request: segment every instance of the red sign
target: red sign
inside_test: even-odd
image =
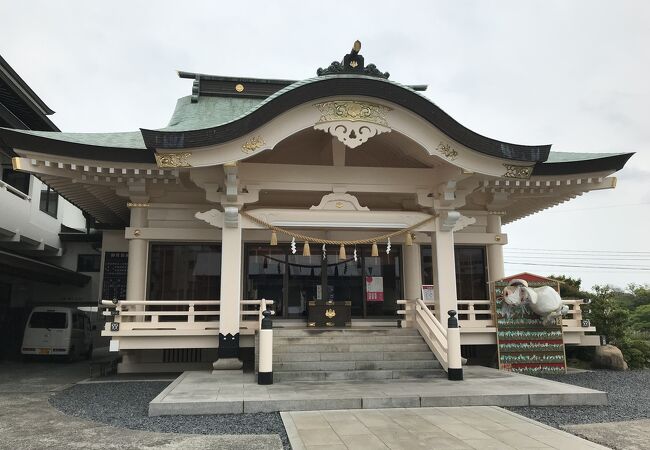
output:
[[[383,302],[384,300],[383,281],[383,277],[378,277],[366,276],[366,300],[369,302]]]

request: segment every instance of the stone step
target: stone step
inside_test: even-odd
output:
[[[332,353],[369,352],[407,352],[430,351],[428,346],[422,339],[419,343],[397,344],[305,344],[286,344],[274,345],[273,350],[274,353]]]
[[[399,328],[395,327],[385,328],[369,328],[329,328],[325,329],[321,328],[306,329],[280,328],[274,328],[274,336],[295,337],[295,336],[310,337],[321,335],[343,334],[348,335],[364,335],[368,336],[377,335],[408,335],[419,336],[419,332],[414,328]]]
[[[446,373],[440,369],[414,369],[412,370],[360,370],[338,371],[274,371],[274,382],[289,381],[331,381],[354,380],[376,380],[399,379],[434,378],[439,378],[446,377]]]
[[[320,344],[406,344],[413,343],[417,344],[423,342],[421,336],[409,335],[375,335],[355,334],[351,335],[343,334],[333,334],[335,335],[303,336],[274,336],[273,341],[274,345],[297,345]]]
[[[427,347],[427,351],[405,352],[340,352],[312,353],[306,352],[284,353],[278,353],[274,351],[273,358],[273,362],[288,362],[311,361],[395,361],[418,360],[436,360],[433,354]]]
[[[423,369],[440,369],[441,367],[438,361],[432,359],[430,360],[381,361],[294,361],[276,362],[273,366],[274,372],[283,371],[334,371],[367,370],[400,370]]]

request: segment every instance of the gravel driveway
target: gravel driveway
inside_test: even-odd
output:
[[[574,373],[566,375],[546,377],[553,380],[608,392],[609,402],[608,406],[578,407],[512,407],[507,409],[530,418],[564,430],[594,442],[619,450],[646,450],[650,448],[650,370],[638,370],[626,372],[600,370],[590,372]]]
[[[599,370],[563,375],[544,377],[551,380],[608,392],[609,405],[605,406],[559,407],[514,407],[506,408],[512,411],[555,427],[571,424],[581,424],[607,422],[615,422],[650,418],[650,370],[618,371]]]
[[[79,384],[57,393],[50,398],[50,405],[66,414],[115,426],[138,430],[192,434],[217,435],[250,434],[263,435],[278,434],[286,450],[291,448],[279,413],[236,414],[226,415],[182,416],[168,416],[148,417],[148,405],[170,382],[151,382],[120,382]]]

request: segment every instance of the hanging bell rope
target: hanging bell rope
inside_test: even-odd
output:
[[[337,245],[350,245],[373,244],[373,253],[378,241],[383,241],[402,234],[410,232],[435,219],[435,217],[431,216],[424,220],[406,228],[382,235],[364,239],[352,240],[336,240],[324,239],[301,234],[279,227],[275,226],[244,211],[240,211],[241,215],[255,223],[272,231],[271,245],[277,245],[277,233],[281,233],[296,239],[318,244]]]

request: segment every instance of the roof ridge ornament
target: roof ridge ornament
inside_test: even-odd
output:
[[[359,52],[361,48],[361,42],[356,40],[350,53],[345,55],[342,62],[334,61],[326,69],[320,68],[316,71],[318,76],[328,75],[347,74],[347,73],[358,74],[388,79],[390,75],[388,72],[381,72],[374,64],[364,65],[364,58]]]

